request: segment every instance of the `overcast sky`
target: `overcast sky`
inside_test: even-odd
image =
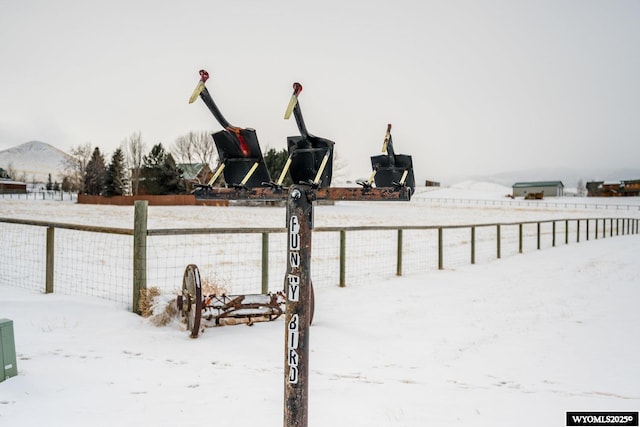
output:
[[[412,155],[418,181],[468,173],[489,174],[528,168],[559,167],[590,168],[638,167],[640,163],[640,0],[410,0],[378,1],[321,0],[146,1],[0,0],[0,151],[31,140],[45,141],[65,151],[88,142],[109,154],[134,132],[140,131],[148,148],[161,141],[168,149],[178,137],[192,131],[222,129],[202,102],[187,104],[202,67],[212,75],[206,84],[224,115],[234,125],[256,129],[262,148],[285,148],[287,136],[299,134],[294,121],[282,119],[295,81],[302,82],[301,106],[310,133],[335,141],[338,158],[348,165],[345,173],[354,179],[369,176],[370,156],[380,152],[387,123],[392,123],[395,152]]]

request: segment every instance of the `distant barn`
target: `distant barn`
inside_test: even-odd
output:
[[[512,187],[514,197],[525,197],[529,194],[534,193],[542,193],[546,199],[546,197],[560,197],[564,196],[564,184],[560,181],[540,181],[536,182],[515,182]]]
[[[27,191],[27,187],[26,183],[16,181],[0,179],[0,194],[25,194]]]

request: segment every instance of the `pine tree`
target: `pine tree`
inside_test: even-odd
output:
[[[180,194],[185,192],[186,187],[182,175],[183,171],[177,167],[172,155],[167,153],[161,143],[153,147],[148,156],[144,156],[144,166],[142,172],[143,181],[140,183],[146,194],[152,195],[173,194]]]
[[[177,167],[172,155],[168,154],[165,158],[165,160],[160,169],[159,180],[160,178],[160,186],[162,190],[162,194],[181,194],[186,192],[186,185],[182,177],[183,171]]]
[[[45,190],[51,191],[53,188],[52,177],[50,173],[48,175],[48,179],[45,188],[47,189]]]
[[[161,179],[161,168],[165,161],[167,156],[164,148],[161,143],[160,143],[153,146],[149,154],[143,157],[143,167],[141,173],[142,182],[140,184],[145,194],[154,195],[158,195],[163,194]]]
[[[68,192],[72,191],[73,187],[72,183],[69,177],[68,176],[64,176],[61,185],[61,190],[64,192]]]
[[[94,150],[91,158],[87,164],[85,171],[84,182],[84,193],[90,195],[100,195],[104,187],[106,172],[104,157],[97,146]]]
[[[288,158],[288,153],[286,149],[278,151],[272,148],[269,148],[264,155],[264,161],[270,175],[275,182],[278,179],[285,165]],[[287,174],[282,184],[288,186],[292,184],[291,176]]]
[[[107,169],[105,184],[103,194],[108,197],[121,195],[125,194],[127,186],[126,179],[126,170],[124,164],[124,153],[119,147],[113,154],[109,165]]]

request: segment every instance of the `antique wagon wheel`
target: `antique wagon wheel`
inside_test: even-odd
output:
[[[203,305],[201,284],[199,271],[196,265],[191,264],[186,267],[183,278],[182,296],[183,306],[182,310],[187,320],[187,329],[191,332],[190,337],[195,339],[199,334]]]

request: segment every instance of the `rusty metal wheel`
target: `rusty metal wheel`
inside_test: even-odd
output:
[[[191,264],[186,267],[183,278],[182,297],[182,311],[186,318],[187,322],[187,327],[190,332],[190,338],[195,338],[199,335],[203,304],[201,283],[199,271],[196,265]]]

